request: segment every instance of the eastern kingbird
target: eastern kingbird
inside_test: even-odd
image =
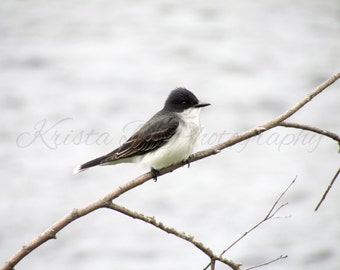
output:
[[[194,147],[202,129],[199,119],[200,108],[210,105],[209,103],[201,103],[193,93],[184,88],[176,88],[169,95],[162,110],[157,113],[124,143],[112,152],[85,163],[76,167],[73,172],[77,173],[91,167],[98,165],[110,165],[128,162],[138,162],[151,168],[151,173],[156,181],[160,169],[187,160],[193,152]]]

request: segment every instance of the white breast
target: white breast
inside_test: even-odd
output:
[[[198,139],[202,129],[199,119],[200,108],[191,108],[179,114],[181,122],[174,136],[163,146],[158,149],[147,154],[143,156],[136,157],[135,161],[154,169],[158,170],[165,167],[178,163],[185,160],[193,153],[194,147]]]

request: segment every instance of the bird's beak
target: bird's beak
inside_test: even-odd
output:
[[[200,102],[193,107],[198,108],[205,107],[211,105],[210,103],[209,103]]]

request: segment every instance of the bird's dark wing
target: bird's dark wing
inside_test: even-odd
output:
[[[173,116],[171,117],[167,116],[163,117],[159,115],[156,115],[143,125],[141,129],[139,130],[133,135],[122,145],[117,149],[107,155],[107,158],[101,161],[101,164],[106,163],[120,159],[127,158],[138,155],[141,155],[156,149],[161,146],[165,144],[175,133],[178,127],[179,123],[178,119]]]

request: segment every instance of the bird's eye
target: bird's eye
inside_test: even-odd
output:
[[[186,101],[182,101],[181,104],[183,105],[187,105],[187,102]]]

